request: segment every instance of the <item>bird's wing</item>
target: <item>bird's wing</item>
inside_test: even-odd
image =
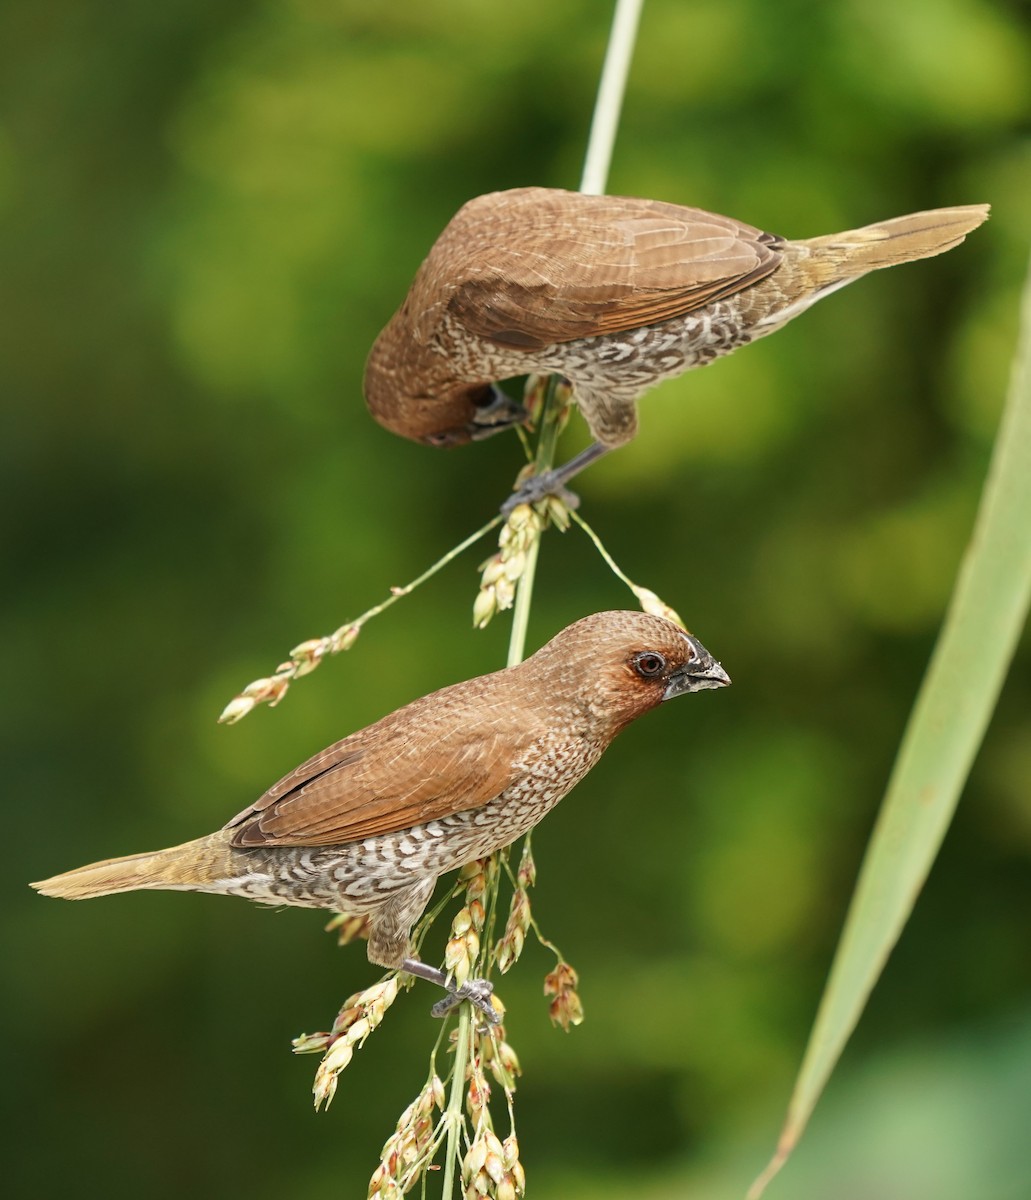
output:
[[[584,337],[623,332],[677,317],[745,288],[770,274],[780,264],[782,239],[735,220],[701,210],[653,201],[616,197],[589,197],[547,189],[521,189],[480,198],[461,211],[441,239],[447,238],[439,269],[431,262],[428,282],[450,293],[446,309],[474,334],[508,347],[528,350]]]
[[[291,772],[227,824],[234,846],[307,846],[342,844],[375,835],[395,832],[413,825],[485,805],[514,781],[522,736],[505,738],[491,708],[440,703],[441,693],[421,699],[324,750]]]

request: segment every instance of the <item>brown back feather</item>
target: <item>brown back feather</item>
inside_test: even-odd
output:
[[[742,289],[769,275],[780,264],[782,239],[734,219],[696,209],[645,199],[584,195],[551,189],[526,188],[480,196],[462,208],[439,238],[413,284],[410,302],[420,340],[428,341],[445,308],[473,334],[509,347],[532,349],[589,336],[621,332],[680,316]]]
[[[339,844],[402,830],[416,824],[483,806],[498,795],[514,780],[513,762],[538,725],[532,713],[515,713],[496,704],[494,676],[483,676],[423,697],[327,748],[291,772],[228,823],[233,846]]]

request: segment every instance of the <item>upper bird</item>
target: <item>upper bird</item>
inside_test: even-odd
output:
[[[729,677],[696,638],[665,619],[641,613],[616,611],[587,616],[565,629],[521,664],[425,695],[326,749],[292,771],[215,833],[173,848],[95,863],[31,885],[45,894],[74,900],[139,889],[183,890],[237,895],[268,904],[327,908],[369,918],[368,957],[377,965],[403,969],[446,986],[444,973],[410,956],[410,932],[429,901],[438,876],[495,852],[532,828],[591,769],[616,734],[637,717],[676,695],[728,685]],[[490,986],[474,980],[452,996],[486,1004]]]
[[[374,343],[365,368],[364,391],[372,415],[390,431],[433,445],[458,445],[520,421],[526,414],[492,384],[498,379],[531,373],[557,373],[569,380],[596,444],[547,478],[556,487],[607,450],[628,442],[637,432],[637,398],[659,382],[711,361],[776,330],[824,296],[871,271],[949,251],[988,217],[988,205],[961,206],[911,214],[843,233],[792,241],[722,215],[658,201],[530,187],[482,195],[464,205],[443,231],[419,269],[404,302]]]

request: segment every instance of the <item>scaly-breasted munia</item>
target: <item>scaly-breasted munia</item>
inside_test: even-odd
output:
[[[525,414],[494,385],[495,380],[531,373],[558,373],[569,381],[596,444],[518,496],[530,500],[558,487],[599,455],[630,440],[637,432],[637,399],[653,386],[774,332],[818,300],[870,271],[939,254],[957,245],[988,216],[988,205],[961,206],[911,214],[843,233],[792,241],[725,216],[657,201],[529,187],[483,195],[465,204],[442,232],[419,269],[404,302],[376,340],[366,364],[364,387],[367,404],[378,422],[398,434],[433,445],[458,445],[519,421]]]
[[[567,627],[523,663],[425,695],[327,748],[284,777],[217,832],[173,848],[98,862],[31,885],[47,895],[75,900],[139,889],[184,890],[236,895],[267,904],[323,908],[369,917],[368,959],[387,968],[401,968],[444,985],[444,973],[410,956],[410,934],[429,900],[438,877],[509,844],[539,822],[594,765],[615,736],[632,721],[672,696],[727,685],[730,678],[697,640],[666,619],[640,613],[616,611],[588,616]],[[483,1004],[490,990],[477,981],[455,994]]]

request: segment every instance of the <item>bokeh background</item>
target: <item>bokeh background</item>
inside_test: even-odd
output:
[[[594,0],[451,0],[103,3],[9,1],[0,12],[0,416],[4,790],[4,1178],[18,1197],[362,1197],[383,1140],[422,1081],[432,1036],[421,988],[403,999],[349,1069],[328,1116],[310,1111],[312,1060],[289,1055],[290,1036],[326,1026],[344,996],[376,977],[360,947],[337,951],[316,913],[267,911],[219,898],[147,893],[75,906],[39,899],[25,882],[100,857],[171,844],[213,829],[309,753],[423,692],[503,663],[508,620],[471,632],[477,551],[369,626],[354,649],[233,729],[213,723],[224,702],[302,639],[328,632],[416,573],[495,510],[521,461],[514,436],[445,454],[394,439],[367,418],[360,391],[363,358],[435,236],[465,198],[518,184],[576,187],[611,8]],[[550,1028],[539,989],[549,956],[531,951],[504,985],[510,1037],[523,1059],[518,1131],[534,1197],[739,1196],[772,1147],[868,833],[970,529],[1009,370],[1031,227],[1031,38],[1025,5],[984,0],[648,0],[609,190],[701,205],[794,237],[822,233],[933,205],[990,200],[993,220],[950,255],[865,279],[768,340],[645,399],[639,439],[582,478],[583,510],[629,573],[675,605],[733,674],[734,688],[668,706],[631,730],[538,833],[536,914],[581,973],[587,1023],[567,1036]],[[1024,645],[934,875],[806,1140],[770,1197],[1003,1200],[1029,1195],[1031,1084],[1031,684]],[[534,646],[583,613],[633,602],[574,530],[546,542],[530,635]]]

